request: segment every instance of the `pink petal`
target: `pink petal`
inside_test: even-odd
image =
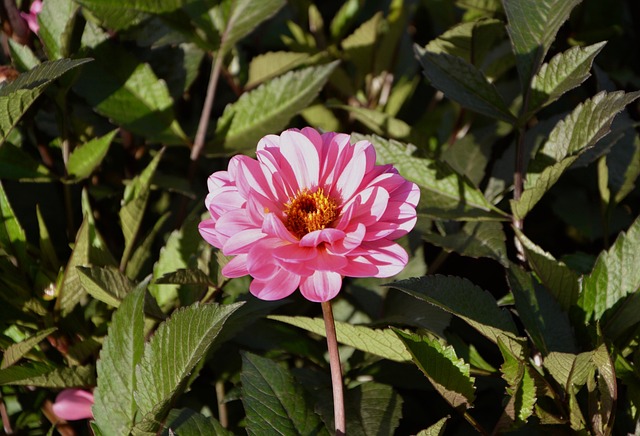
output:
[[[93,418],[91,408],[94,402],[93,394],[85,390],[79,389],[65,389],[58,394],[53,405],[53,412],[60,418],[69,421]]]
[[[223,254],[228,255],[246,254],[256,242],[262,239],[266,236],[260,229],[249,229],[240,232],[230,237],[225,243],[222,248]]]
[[[224,266],[221,272],[225,277],[231,278],[235,278],[244,276],[249,274],[246,263],[247,259],[247,254],[242,254],[234,257]]]
[[[346,202],[354,195],[361,184],[365,174],[375,165],[375,151],[370,143],[364,141],[360,141],[354,145],[354,153],[352,157],[344,168],[337,181],[336,186],[341,198]]]
[[[383,239],[378,241],[364,242],[356,251],[360,251],[363,257],[378,268],[378,272],[372,277],[390,277],[399,273],[406,265],[408,261],[408,256],[405,250],[398,244],[388,240]],[[343,270],[345,274],[350,275],[346,270]]]
[[[284,241],[292,243],[297,243],[298,241],[284,225],[284,224],[274,213],[270,213],[264,216],[264,220],[262,226],[262,231],[266,234],[270,236],[276,237]]]
[[[300,277],[294,274],[290,273],[283,269],[279,269],[270,280],[264,280],[254,279],[250,285],[250,292],[259,299],[270,301],[286,298],[294,292],[300,283]]]
[[[297,244],[286,244],[273,249],[272,254],[274,257],[283,260],[293,262],[309,261],[317,256],[317,251],[315,248],[305,247],[300,246]]]
[[[321,302],[328,301],[335,297],[339,293],[342,283],[342,276],[336,272],[328,271],[317,271],[312,275],[302,279],[300,285],[300,290],[303,296],[307,299],[314,302]]]
[[[313,231],[303,236],[300,240],[299,245],[302,247],[316,247],[324,242],[331,244],[345,237],[345,233],[344,231],[332,228],[325,228],[325,229]]]
[[[338,241],[330,246],[330,250],[335,253],[343,255],[347,254],[359,246],[363,240],[367,231],[367,227],[361,223],[357,223],[354,231],[348,232],[342,240]]]
[[[302,134],[294,131],[286,131],[281,134],[280,147],[281,153],[291,168],[297,182],[297,188],[301,190],[304,189],[310,189],[318,186],[320,162],[319,161],[318,151],[310,140]]]
[[[219,233],[215,229],[215,222],[210,219],[200,222],[198,228],[200,233],[203,238],[208,243],[217,248],[222,248],[222,243],[219,238]]]

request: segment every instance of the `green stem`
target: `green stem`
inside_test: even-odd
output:
[[[337,342],[337,338],[331,303],[330,301],[321,302],[326,333],[330,364],[332,383],[334,410],[335,432],[336,436],[346,435],[346,425],[342,376],[340,360]]]

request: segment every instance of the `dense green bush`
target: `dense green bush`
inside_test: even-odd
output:
[[[46,434],[58,421],[50,407],[61,388],[97,389],[94,420],[56,426],[62,434],[329,434],[332,428],[331,386],[319,307],[297,294],[279,302],[263,302],[248,294],[249,278],[226,279],[219,270],[229,260],[202,240],[196,228],[203,216],[207,177],[237,153],[253,154],[259,138],[294,126],[344,132],[375,144],[379,163],[390,163],[421,188],[418,225],[401,243],[411,255],[406,270],[392,279],[347,279],[334,305],[346,387],[347,434],[452,434],[555,431],[584,434],[638,433],[640,398],[640,190],[634,185],[640,173],[640,141],[637,131],[640,74],[638,5],[632,0],[460,0],[311,2],[302,0],[44,0],[37,34],[30,34],[9,0],[2,6],[5,80],[0,88],[0,407],[5,433]],[[25,13],[31,5],[24,0],[17,5]]]

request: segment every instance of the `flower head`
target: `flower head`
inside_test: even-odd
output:
[[[20,12],[20,14],[25,21],[26,21],[28,26],[32,32],[37,34],[39,30],[38,15],[42,9],[42,0],[34,0],[31,4],[30,8],[29,13]]]
[[[92,410],[91,409],[94,402],[94,398],[92,393],[88,391],[80,389],[63,389],[57,396],[53,406],[53,412],[60,418],[69,421],[93,418]]]
[[[328,301],[340,291],[343,277],[388,277],[399,273],[407,263],[408,257],[404,249],[393,241],[409,232],[416,223],[416,207],[420,195],[418,187],[405,179],[390,165],[375,165],[376,155],[373,145],[366,140],[351,144],[349,135],[331,132],[322,134],[310,128],[265,136],[258,144],[255,159],[240,155],[232,157],[227,170],[214,173],[208,179],[209,192],[204,203],[212,217],[200,223],[199,230],[205,240],[232,258],[221,272],[228,277],[253,276],[249,291],[260,299],[275,300],[287,297],[298,288],[306,299],[317,302]]]

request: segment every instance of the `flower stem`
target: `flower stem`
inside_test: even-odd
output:
[[[341,367],[339,353],[338,349],[336,332],[331,303],[330,301],[321,302],[326,333],[331,372],[333,396],[334,410],[335,432],[336,436],[346,435],[346,428],[343,387]]]

